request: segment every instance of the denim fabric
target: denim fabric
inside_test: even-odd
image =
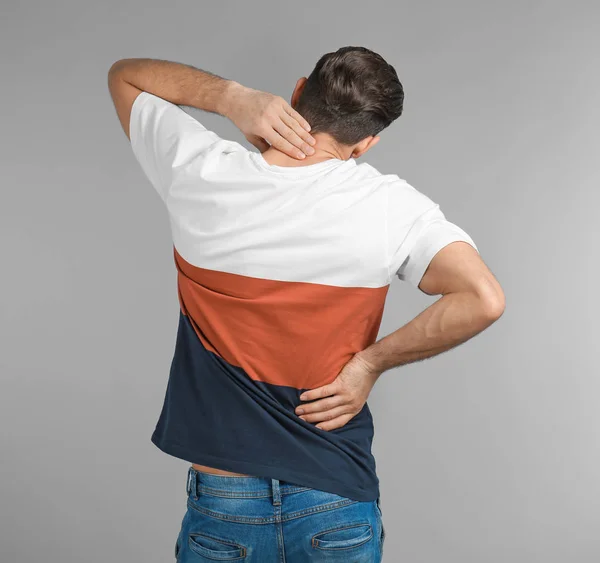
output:
[[[381,563],[385,535],[379,501],[357,501],[334,494],[270,478],[222,476],[199,472],[190,467],[188,471],[187,490],[187,508],[175,546],[175,558],[178,563],[233,561],[240,563],[304,563],[308,562]]]

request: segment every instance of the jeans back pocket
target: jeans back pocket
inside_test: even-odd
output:
[[[312,538],[312,546],[317,549],[324,550],[346,550],[359,547],[367,543],[373,536],[373,531],[370,523],[361,523],[354,525],[334,528],[317,533]]]
[[[235,560],[239,561],[245,559],[247,554],[247,550],[244,546],[225,540],[197,533],[193,533],[189,535],[189,547],[191,551],[205,559],[212,561],[231,561]]]

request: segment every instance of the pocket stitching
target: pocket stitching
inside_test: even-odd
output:
[[[373,538],[373,530],[370,523],[366,522],[366,523],[357,524],[350,526],[337,527],[335,528],[320,531],[312,537],[311,542],[313,548],[324,550],[342,550],[353,549],[366,543]],[[367,533],[368,535],[364,540],[350,546],[342,547],[325,547],[319,544],[320,542],[329,540],[319,540],[317,536],[337,531],[351,529],[361,527],[368,527]]]
[[[247,555],[246,547],[232,542],[204,534],[194,533],[190,533],[188,537],[188,541],[190,549],[201,556],[218,561],[231,561],[245,558]],[[211,556],[210,552],[224,554],[229,552],[218,552],[195,542],[193,538],[196,537],[203,537],[228,546],[232,546],[236,548],[235,550],[230,550],[230,552],[240,552],[237,556],[224,559],[221,557],[217,557]]]

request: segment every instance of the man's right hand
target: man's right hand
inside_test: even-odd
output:
[[[303,401],[311,401],[303,403],[296,408],[296,414],[302,419],[308,422],[317,423],[317,428],[328,431],[340,428],[361,412],[373,387],[381,373],[365,360],[359,352],[348,361],[334,381],[321,387],[304,392],[299,398]]]
[[[302,159],[314,153],[312,146],[317,142],[309,133],[310,126],[306,120],[297,112],[280,96],[246,87],[234,81],[229,82],[223,102],[223,107],[221,113],[230,119],[240,130],[249,142],[258,148],[262,154],[271,145],[294,158]]]

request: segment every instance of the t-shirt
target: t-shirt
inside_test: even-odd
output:
[[[295,414],[301,392],[331,383],[351,357],[376,341],[390,283],[395,276],[416,287],[434,255],[447,244],[462,240],[477,248],[467,232],[447,220],[437,204],[395,174],[383,174],[367,163],[332,158],[315,164],[289,167],[268,164],[260,153],[218,136],[180,107],[144,91],[134,100],[130,121],[130,137],[134,155],[164,203],[170,219],[180,312],[175,346],[163,407],[151,440],[161,451],[186,461],[233,472],[278,479],[360,501],[372,501],[379,497],[379,481],[372,449],[374,426],[368,403],[344,427],[326,432]]]

